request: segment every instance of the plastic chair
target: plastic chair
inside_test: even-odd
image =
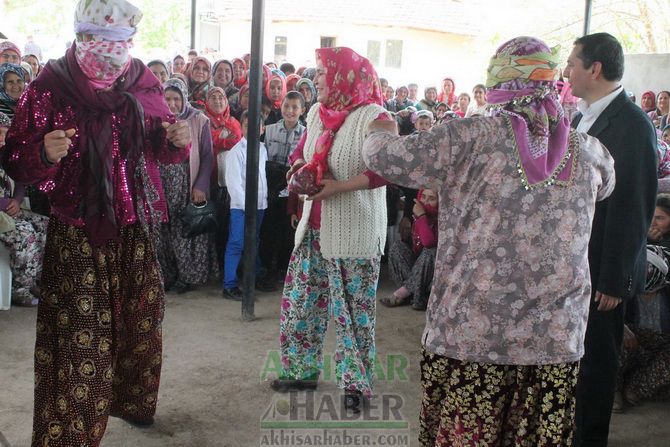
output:
[[[4,245],[0,243],[0,310],[8,310],[11,305],[11,297],[12,275],[10,265],[10,253]]]

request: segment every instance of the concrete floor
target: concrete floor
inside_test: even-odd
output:
[[[156,422],[151,428],[139,429],[114,418],[110,419],[102,446],[107,447],[236,447],[259,446],[268,431],[261,431],[261,422],[267,410],[282,413],[288,403],[286,395],[273,394],[266,379],[260,373],[278,345],[279,293],[259,294],[256,304],[256,321],[248,323],[241,320],[240,304],[221,299],[218,288],[207,287],[184,295],[168,295],[164,326],[164,363]],[[36,309],[13,308],[0,314],[0,447],[20,447],[29,445],[32,417],[33,361]],[[407,307],[391,309],[378,306],[377,343],[379,358],[397,362],[394,377],[383,367],[384,378],[376,382],[374,405],[380,406],[384,396],[401,397],[400,413],[409,424],[409,432],[386,428],[381,434],[398,433],[397,441],[402,440],[402,434],[407,433],[413,447],[417,445],[418,412],[421,396],[418,365],[421,333],[425,315]],[[610,447],[670,447],[669,403],[646,403],[622,415],[613,415]],[[318,402],[340,401],[333,378],[319,385]],[[333,352],[334,338],[332,329],[327,337],[326,352]],[[392,293],[390,282],[383,279],[380,294]],[[401,358],[408,358],[407,379],[402,376]],[[371,434],[381,433],[370,429]]]

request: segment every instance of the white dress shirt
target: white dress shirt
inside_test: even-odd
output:
[[[577,131],[587,133],[601,114],[620,93],[624,88],[620,85],[619,87],[609,94],[594,102],[589,106],[584,99],[580,99],[577,104],[577,107],[579,111],[583,116],[576,129]]]

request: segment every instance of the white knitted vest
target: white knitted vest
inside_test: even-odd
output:
[[[369,190],[362,190],[339,194],[331,197],[322,202],[320,238],[321,254],[327,259],[347,258],[356,258],[369,259],[381,256],[384,248],[387,228],[386,187]],[[362,156],[362,148],[368,124],[386,110],[375,104],[361,107],[350,113],[336,135],[328,157],[329,170],[336,180],[346,180],[367,171]],[[311,108],[307,118],[307,127],[308,133],[304,151],[305,160],[309,162],[315,153],[316,143],[323,130],[317,106]],[[302,218],[296,234],[296,247],[302,242],[311,210],[311,201],[305,201]]]

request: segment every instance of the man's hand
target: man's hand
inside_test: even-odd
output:
[[[187,122],[183,121],[179,121],[172,124],[165,122],[162,123],[163,128],[167,130],[167,139],[175,146],[179,148],[183,148],[191,143],[191,137],[189,127]]]
[[[595,298],[595,302],[599,303],[598,311],[608,311],[613,309],[617,307],[621,303],[622,299],[604,294],[600,292],[596,291]]]
[[[57,163],[68,154],[68,151],[72,142],[70,138],[76,133],[75,129],[69,129],[65,131],[61,130],[55,130],[46,134],[44,137],[44,147],[46,159],[51,163],[55,164]]]
[[[370,123],[367,128],[366,135],[370,135],[371,133],[380,131],[390,133],[396,136],[398,135],[398,127],[395,121],[389,121],[375,120]]]
[[[294,230],[298,228],[297,227],[299,222],[298,216],[296,214],[292,214],[291,217],[291,225]]]
[[[17,200],[12,198],[9,202],[5,210],[6,213],[10,216],[14,217],[19,213],[20,209],[20,204]]]

